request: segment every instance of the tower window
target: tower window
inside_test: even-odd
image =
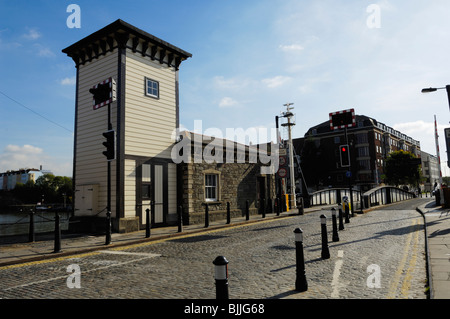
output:
[[[156,81],[148,78],[145,79],[146,85],[146,95],[155,98],[159,98],[159,82]]]

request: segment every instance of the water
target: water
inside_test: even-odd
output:
[[[28,234],[30,225],[30,213],[18,212],[16,213],[8,213],[4,214],[0,213],[0,236],[19,235]],[[35,233],[41,233],[54,231],[55,225],[55,212],[37,211],[34,215],[34,229]],[[59,212],[60,220],[60,230],[67,230],[69,225],[70,212]]]

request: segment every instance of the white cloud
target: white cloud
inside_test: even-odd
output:
[[[393,124],[393,128],[407,135],[412,136],[410,135],[430,134],[434,134],[434,123],[432,122],[426,122],[422,120],[418,120],[418,121],[403,123]]]
[[[394,124],[392,127],[397,130],[415,139],[420,141],[421,150],[434,155],[436,154],[435,133],[435,126],[434,122],[426,122],[422,120],[417,121],[401,123]],[[446,153],[444,129],[447,127],[438,123],[438,133],[440,153],[442,159],[446,158]]]
[[[272,78],[267,78],[262,80],[262,81],[266,86],[270,88],[274,88],[282,86],[288,82],[292,79],[291,77],[283,76],[276,76]]]
[[[30,28],[27,33],[23,34],[23,37],[29,40],[35,40],[41,37],[42,35],[34,28]]]
[[[229,97],[225,97],[221,99],[219,103],[219,107],[223,108],[228,107],[229,107],[237,105],[237,101]]]
[[[41,57],[52,57],[56,55],[49,49],[50,48],[44,46],[40,44],[35,44],[35,46],[37,50],[37,55]]]
[[[43,168],[52,171],[55,175],[68,176],[72,176],[72,162],[57,162],[44,152],[45,151],[41,148],[27,144],[22,146],[10,144],[6,146],[0,154],[0,172],[4,172],[8,170],[17,170],[23,168],[35,168],[39,169],[40,165],[43,165]]]
[[[60,82],[61,85],[75,85],[76,83],[76,77],[69,77],[62,79]]]
[[[300,51],[305,50],[303,49],[305,48],[298,44],[292,44],[288,45],[280,45],[279,47],[281,50],[285,52]]]
[[[46,155],[43,153],[43,149],[30,145],[25,145],[21,146],[15,145],[7,145],[3,151],[0,155],[0,171],[15,170],[21,168],[35,168],[42,164],[42,160],[46,159]]]

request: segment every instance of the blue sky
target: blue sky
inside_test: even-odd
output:
[[[422,0],[373,1],[325,0],[321,1],[285,0],[133,1],[56,1],[8,1],[0,0],[0,171],[41,165],[59,175],[71,176],[72,170],[75,87],[75,65],[61,50],[119,18],[193,54],[192,58],[183,63],[180,70],[180,121],[185,128],[194,130],[194,120],[202,120],[203,129],[214,127],[223,131],[227,128],[275,127],[274,117],[284,110],[283,103],[294,103],[296,118],[293,136],[301,138],[310,127],[328,120],[329,112],[353,108],[360,114],[370,116],[419,140],[424,151],[436,154],[434,135],[434,114],[439,124],[441,159],[444,175],[448,175],[446,167],[446,150],[443,128],[449,126],[449,106],[445,90],[423,95],[420,91],[425,87],[442,87],[450,83],[449,69],[450,35],[450,2],[445,0],[426,1]],[[81,10],[81,28],[69,28],[65,23],[71,12],[66,11],[68,4],[78,4]],[[379,9],[379,20],[373,20],[376,13],[371,5]]]

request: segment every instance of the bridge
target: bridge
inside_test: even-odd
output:
[[[380,186],[363,193],[362,191],[356,190],[352,190],[352,197],[354,210],[361,210],[380,205],[385,205],[410,199],[416,197],[414,193],[392,186]],[[313,193],[309,195],[310,206],[329,205],[342,203],[344,196],[347,196],[350,203],[350,190],[347,188],[331,188],[325,189]]]

